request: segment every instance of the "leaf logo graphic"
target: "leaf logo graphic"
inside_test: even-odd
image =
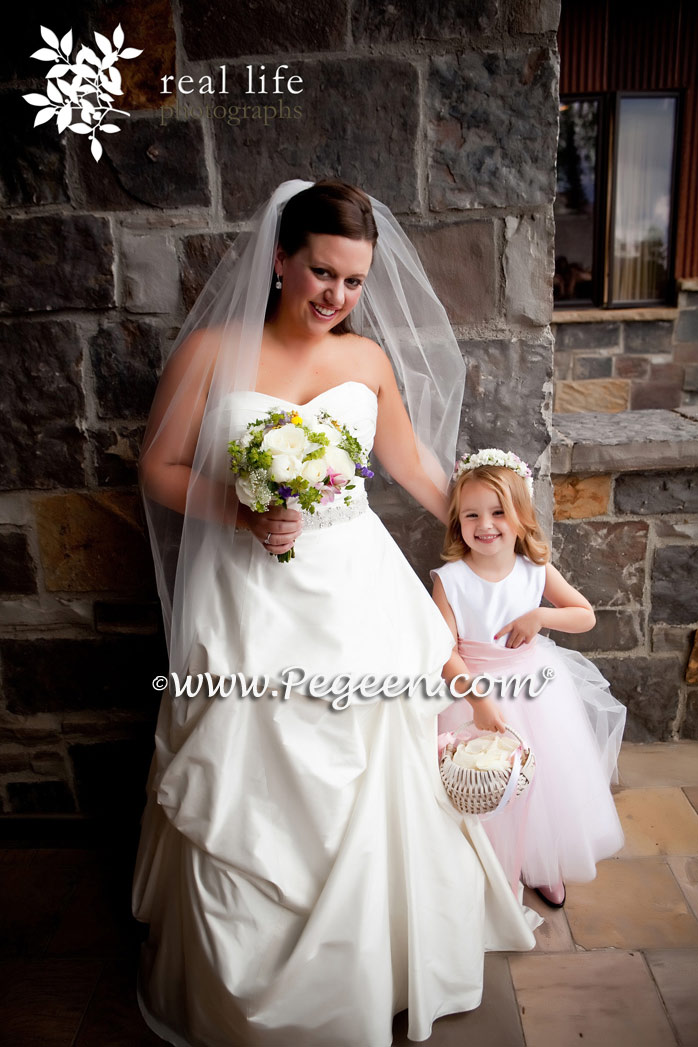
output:
[[[48,47],[41,48],[30,56],[38,60],[53,63],[46,75],[47,82],[46,95],[28,94],[22,97],[31,105],[39,108],[33,127],[49,122],[55,114],[59,133],[67,129],[74,133],[89,136],[93,159],[98,162],[104,150],[97,133],[117,133],[122,129],[116,124],[103,121],[108,114],[131,115],[113,107],[114,97],[123,94],[121,87],[121,75],[115,66],[118,59],[134,59],[143,51],[132,47],[123,49],[124,34],[120,23],[115,30],[111,41],[96,31],[94,37],[101,56],[87,46],[80,45],[73,63],[70,58],[73,47],[72,29],[60,39],[48,28],[40,26],[41,36]]]

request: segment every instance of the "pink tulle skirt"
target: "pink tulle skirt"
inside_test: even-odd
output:
[[[552,640],[539,636],[535,641],[516,650],[473,641],[459,641],[459,649],[471,674],[483,675],[477,689],[483,693],[491,680],[518,678],[523,685],[514,697],[514,683],[494,684],[490,697],[496,697],[505,719],[532,746],[536,759],[536,772],[531,788],[483,824],[509,880],[521,877],[530,886],[554,886],[560,881],[585,882],[595,878],[597,862],[614,854],[622,847],[624,838],[609,786],[611,781],[617,781],[616,765],[626,716],[626,708],[611,695],[608,684],[594,665],[580,654],[558,647]],[[454,731],[473,716],[467,700],[456,700],[439,718],[439,732]],[[468,733],[478,734],[473,725]]]

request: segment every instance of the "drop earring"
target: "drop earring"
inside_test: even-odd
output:
[[[275,283],[275,287],[277,290],[281,290],[282,286],[282,279],[281,275],[277,274],[276,280]]]

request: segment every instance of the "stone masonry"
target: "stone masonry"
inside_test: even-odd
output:
[[[629,410],[673,409],[698,403],[698,287],[695,280],[681,282],[677,308],[647,308],[607,311],[606,319],[599,319],[599,311],[556,312],[553,327],[555,342],[555,393],[554,410],[561,413],[580,412],[614,413]]]
[[[698,406],[674,410],[647,410],[612,414],[590,413],[555,415],[551,468],[555,487],[555,561],[566,578],[589,598],[598,617],[596,627],[586,634],[552,634],[558,643],[589,655],[611,684],[611,691],[629,708],[625,738],[634,742],[698,737]]]
[[[339,176],[357,183],[392,207],[413,239],[446,307],[469,365],[461,448],[495,444],[518,451],[538,467],[541,496],[547,499],[552,356],[550,328],[553,251],[552,207],[558,111],[556,32],[560,12],[557,0],[390,0],[308,0],[306,4],[152,0],[108,5],[89,0],[76,13],[18,7],[0,95],[5,136],[0,168],[0,333],[5,364],[0,441],[0,672],[0,805],[6,819],[30,815],[140,816],[158,699],[150,680],[168,666],[136,481],[136,459],[153,390],[173,337],[206,279],[255,208],[283,178]],[[95,164],[83,136],[57,132],[55,121],[37,127],[21,94],[45,90],[45,65],[28,57],[40,46],[39,23],[62,36],[70,27],[86,43],[122,24],[127,45],[143,49],[142,57],[121,63],[120,133],[103,136],[104,156]],[[374,503],[423,578],[438,559],[440,528],[395,488],[375,488]],[[246,95],[247,80],[284,64],[286,76],[302,76],[303,93]],[[214,95],[187,90],[210,74]],[[222,65],[227,73],[227,95],[219,93]],[[192,77],[169,82],[163,95],[162,76]]]

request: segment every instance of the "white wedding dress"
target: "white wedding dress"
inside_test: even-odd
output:
[[[332,504],[307,520],[291,563],[279,563],[247,532],[235,536],[234,551],[215,567],[215,586],[193,577],[188,604],[197,640],[191,673],[267,675],[271,681],[265,697],[163,698],[134,879],[133,912],[151,927],[142,951],[138,998],[146,1023],[168,1043],[192,1047],[389,1047],[393,1014],[409,1007],[409,1038],[427,1040],[436,1017],[477,1007],[481,999],[484,950],[528,950],[535,944],[532,929],[541,920],[518,904],[477,819],[462,821],[447,801],[438,773],[435,718],[445,701],[429,697],[353,698],[347,708],[333,709],[330,700],[293,691],[286,699],[277,674],[293,665],[309,674],[396,675],[403,679],[426,674],[434,685],[454,643],[439,612],[377,516],[363,502],[358,478],[354,510]],[[365,447],[373,443],[377,405],[373,391],[352,380],[329,389],[298,409],[304,416],[322,409],[354,428]],[[226,440],[275,406],[297,406],[259,392],[239,392],[227,397],[209,423],[221,427],[219,470],[227,471]]]

